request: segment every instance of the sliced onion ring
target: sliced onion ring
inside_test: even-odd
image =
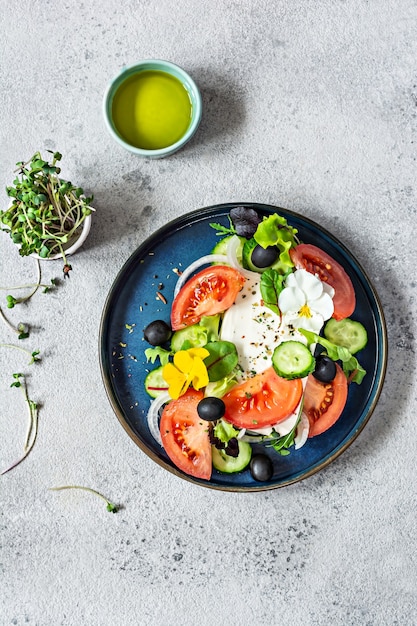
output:
[[[164,405],[172,400],[171,396],[166,392],[162,392],[153,400],[149,408],[147,416],[147,421],[149,429],[151,434],[158,443],[163,447],[162,441],[159,428],[159,411]]]
[[[296,435],[294,440],[295,444],[295,450],[301,448],[306,442],[308,438],[309,430],[310,427],[308,417],[303,411],[298,425]]]
[[[199,258],[189,265],[182,273],[179,277],[174,290],[174,298],[176,297],[181,288],[192,274],[197,270],[200,266],[209,265],[213,263],[217,263],[228,264],[228,260],[226,255],[216,254],[210,254]]]
[[[240,240],[238,236],[234,235],[229,241],[227,247],[227,261],[230,265],[236,269],[238,269],[241,274],[247,278],[252,278],[259,275],[255,272],[253,272],[242,267],[237,258],[237,251],[240,244]]]

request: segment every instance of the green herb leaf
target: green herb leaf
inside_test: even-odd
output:
[[[286,275],[281,275],[274,269],[271,268],[262,273],[260,284],[260,290],[263,301],[265,305],[278,315],[280,315],[280,312],[278,304],[278,299],[280,294],[283,289],[283,285]]]
[[[226,341],[215,341],[207,343],[204,347],[210,352],[209,356],[204,359],[204,363],[206,366],[210,382],[215,382],[220,380],[229,375],[234,370],[238,363],[238,354],[235,346],[233,343]]]
[[[287,435],[281,436],[277,434],[271,439],[270,443],[266,443],[266,445],[272,447],[276,452],[282,456],[286,456],[290,454],[290,449],[295,443],[295,439],[299,419],[294,426],[292,430]]]
[[[213,229],[217,231],[216,235],[232,235],[236,234],[236,231],[230,218],[229,216],[229,227],[226,227],[219,223],[210,223],[209,226],[213,228]]]

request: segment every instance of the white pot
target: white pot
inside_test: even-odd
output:
[[[64,245],[65,255],[68,256],[74,254],[84,243],[90,231],[92,220],[91,213],[85,217],[85,219],[82,224],[81,232],[77,238],[70,241],[66,249]],[[45,260],[47,261],[62,258],[62,253],[57,253],[54,255],[44,258],[33,252],[30,256],[31,256],[40,260]]]

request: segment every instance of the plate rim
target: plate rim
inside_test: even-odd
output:
[[[100,371],[106,394],[112,408],[121,425],[140,450],[165,470],[190,483],[217,491],[250,493],[278,489],[300,482],[323,470],[345,452],[365,428],[376,407],[384,385],[388,358],[388,340],[386,322],[380,298],[371,280],[359,261],[335,235],[312,219],[292,210],[273,205],[256,202],[227,202],[199,208],[176,217],[161,226],[139,244],[124,262],[114,278],[105,300],[100,320],[98,338]],[[331,240],[344,252],[347,257],[353,259],[374,298],[379,326],[377,334],[380,339],[381,351],[377,384],[367,414],[355,431],[349,434],[349,438],[314,466],[296,473],[277,483],[248,486],[217,484],[190,476],[165,462],[145,444],[127,422],[113,390],[110,373],[106,367],[106,357],[104,347],[105,332],[109,316],[110,306],[119,287],[120,280],[134,262],[158,236],[186,226],[188,222],[196,223],[198,216],[202,220],[210,214],[227,210],[241,206],[273,213],[283,213],[300,221],[317,230]]]

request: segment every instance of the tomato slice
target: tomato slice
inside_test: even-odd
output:
[[[319,248],[311,244],[301,244],[290,250],[290,257],[297,269],[303,268],[312,273],[318,275],[321,281],[329,284],[334,288],[335,294],[333,299],[334,309],[333,317],[337,320],[340,320],[350,316],[354,311],[356,304],[356,298],[352,282],[342,266],[329,255]]]
[[[197,412],[197,405],[204,395],[201,391],[189,390],[179,398],[168,403],[163,410],[160,422],[160,432],[164,448],[168,456],[175,465],[186,474],[206,480],[210,480],[212,469],[212,460],[211,445],[209,440],[207,423],[200,419]]]
[[[215,265],[202,270],[189,280],[180,290],[173,302],[171,313],[171,326],[174,331],[198,323],[203,316],[215,315],[228,309],[234,302],[245,281],[244,276],[236,269],[223,265]]]
[[[341,367],[336,362],[336,375],[333,381],[329,383],[323,383],[319,381],[311,374],[309,375],[305,389],[303,411],[307,416],[310,424],[309,437],[313,437],[324,432],[332,426],[339,418],[345,406],[348,393],[348,388],[347,379]]]
[[[255,429],[273,425],[287,418],[296,408],[301,398],[303,391],[302,379],[287,380],[277,375],[272,367],[235,386],[222,398],[226,406],[225,419],[238,428]]]

